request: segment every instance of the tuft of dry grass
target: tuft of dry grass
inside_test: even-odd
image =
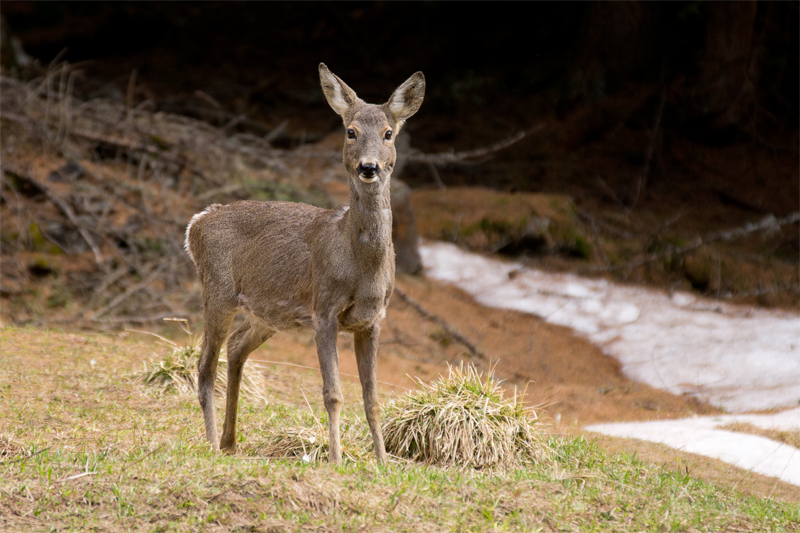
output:
[[[133,379],[145,385],[158,388],[165,391],[176,391],[181,394],[196,394],[198,376],[197,365],[200,354],[199,338],[194,338],[191,343],[183,346],[167,341],[171,349],[160,359],[154,360],[144,364],[144,370],[134,374]],[[263,368],[259,365],[247,361],[243,374],[240,392],[244,398],[257,403],[262,402],[268,404],[267,391],[267,384],[262,372]],[[224,397],[227,386],[227,361],[225,357],[226,351],[223,346],[220,354],[215,385],[215,394]]]
[[[10,434],[0,433],[0,461],[11,459],[22,454],[23,448]]]
[[[428,464],[461,466],[479,469],[503,470],[546,461],[550,456],[547,439],[541,430],[534,427],[538,421],[535,412],[524,406],[521,396],[515,394],[510,398],[505,398],[500,383],[489,374],[484,377],[473,365],[449,367],[449,374],[427,385],[418,380],[418,390],[410,392],[389,404],[384,417],[383,429],[387,450],[390,454]]]
[[[327,458],[328,448],[327,438],[324,428],[320,426],[307,427],[299,425],[280,426],[275,425],[268,427],[264,427],[266,440],[257,450],[258,454],[276,458],[300,458],[307,462],[317,462]]]
[[[248,453],[275,458],[298,458],[311,463],[327,461],[329,451],[327,426],[315,417],[312,423],[304,423],[298,418],[287,422],[284,417],[283,423],[265,423],[260,425],[259,445]],[[371,454],[372,442],[367,430],[365,420],[358,418],[352,419],[346,417],[341,420],[340,429],[343,458],[355,463],[362,463],[369,460]]]

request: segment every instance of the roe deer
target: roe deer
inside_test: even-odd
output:
[[[327,210],[304,204],[275,201],[241,201],[226,205],[213,204],[192,218],[187,228],[185,247],[194,262],[202,285],[204,312],[204,335],[199,363],[198,396],[203,412],[207,439],[217,450],[217,433],[213,393],[220,348],[238,309],[247,312],[246,320],[228,339],[228,378],[225,418],[219,448],[236,453],[236,422],[242,367],[250,353],[278,331],[300,327],[313,328],[323,382],[323,399],[329,418],[329,462],[341,463],[339,420],[343,399],[339,379],[337,341],[338,329],[354,332],[355,351],[366,415],[379,462],[386,462],[377,394],[377,351],[380,323],[394,288],[395,258],[391,235],[390,177],[397,158],[394,141],[405,121],[417,112],[424,98],[425,78],[419,71],[398,87],[385,105],[369,104],[359,99],[354,91],[320,62],[319,71],[323,92],[332,109],[342,117],[346,133],[342,160],[349,175],[350,205]]]

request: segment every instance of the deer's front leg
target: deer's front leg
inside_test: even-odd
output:
[[[387,460],[387,456],[382,435],[380,416],[380,408],[378,398],[377,373],[377,352],[380,327],[376,325],[368,330],[356,332],[354,336],[355,344],[355,350],[364,403],[365,413],[373,439],[375,451],[379,462],[385,464]]]
[[[339,427],[340,414],[343,401],[339,376],[337,343],[338,323],[335,319],[319,320],[317,325],[315,338],[323,383],[323,397],[329,420],[329,461],[334,464],[341,464],[341,449]]]

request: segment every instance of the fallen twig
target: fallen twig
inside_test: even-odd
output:
[[[146,288],[148,284],[154,280],[167,265],[166,261],[161,263],[154,267],[141,282],[129,288],[124,292],[116,297],[110,302],[93,312],[92,315],[95,318],[99,318],[121,304],[135,293]],[[171,312],[170,316],[175,314]]]
[[[600,230],[615,237],[623,239],[633,239],[637,236],[633,233],[624,229],[614,226],[596,218],[586,211],[579,208],[575,210],[577,215],[582,221],[586,222]]]
[[[8,461],[0,462],[0,466],[8,465],[24,461],[31,458],[36,456],[52,448],[52,446],[45,448],[38,451],[30,454],[24,457],[23,457]]]
[[[716,242],[727,242],[754,233],[779,230],[783,226],[800,222],[800,212],[795,212],[780,219],[771,214],[755,224],[749,223],[741,227],[729,230],[712,233],[703,237],[699,237],[691,244],[678,248],[670,247],[666,250],[656,253],[649,254],[637,259],[613,268],[617,270],[629,270],[652,262],[686,254],[704,246]]]
[[[544,129],[545,124],[538,124],[529,130],[519,132],[504,140],[498,142],[490,146],[469,151],[455,152],[444,152],[436,154],[426,154],[414,149],[409,150],[404,156],[407,162],[420,163],[426,163],[434,165],[459,164],[472,164],[469,160],[490,155],[516,143],[528,135],[532,134]]]
[[[464,346],[470,351],[472,355],[485,359],[487,359],[486,355],[476,347],[468,340],[450,326],[440,317],[428,311],[399,288],[395,287],[394,292],[403,302],[409,305],[424,318],[436,324],[442,328],[448,336],[452,338]]]
[[[436,167],[433,163],[428,163],[428,166],[433,176],[435,181],[438,188],[443,190],[447,188],[446,187],[441,179]]]
[[[137,464],[161,449],[165,446],[163,443],[151,450],[133,462],[126,465],[122,468],[119,475],[118,482],[120,482],[124,473],[131,467]]]
[[[77,474],[55,481],[55,483],[63,483],[72,480],[78,479],[87,476],[96,474],[96,472],[85,472]]]
[[[27,181],[43,192],[47,198],[57,206],[78,231],[81,236],[89,246],[93,253],[97,265],[105,272],[106,268],[99,248],[92,238],[78,220],[72,208],[64,201],[51,191],[48,186],[25,173],[19,172],[3,166],[3,171],[19,179]]]
[[[128,138],[105,135],[95,132],[79,129],[71,129],[68,134],[83,138],[90,141],[122,148],[132,152],[143,152],[151,155],[176,165],[182,169],[184,168],[194,175],[206,181],[219,185],[220,181],[206,175],[202,172],[188,165],[185,158],[178,156],[173,156],[161,149],[139,143]]]
[[[635,196],[633,201],[628,209],[629,212],[633,210],[639,199],[642,190],[646,187],[654,149],[659,139],[660,127],[666,100],[667,92],[667,87],[663,88],[658,109],[656,115],[653,128],[650,133],[651,141],[646,150],[644,165],[638,179]]]

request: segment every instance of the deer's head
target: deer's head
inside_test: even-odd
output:
[[[320,63],[319,70],[322,88],[328,102],[335,112],[342,117],[345,130],[345,141],[343,151],[343,162],[353,182],[359,190],[366,192],[378,192],[384,189],[388,182],[396,161],[395,139],[406,120],[417,112],[422,103],[425,89],[425,79],[422,72],[415,73],[396,89],[388,101],[382,105],[369,104],[360,99],[352,89],[328,69],[325,64]]]

